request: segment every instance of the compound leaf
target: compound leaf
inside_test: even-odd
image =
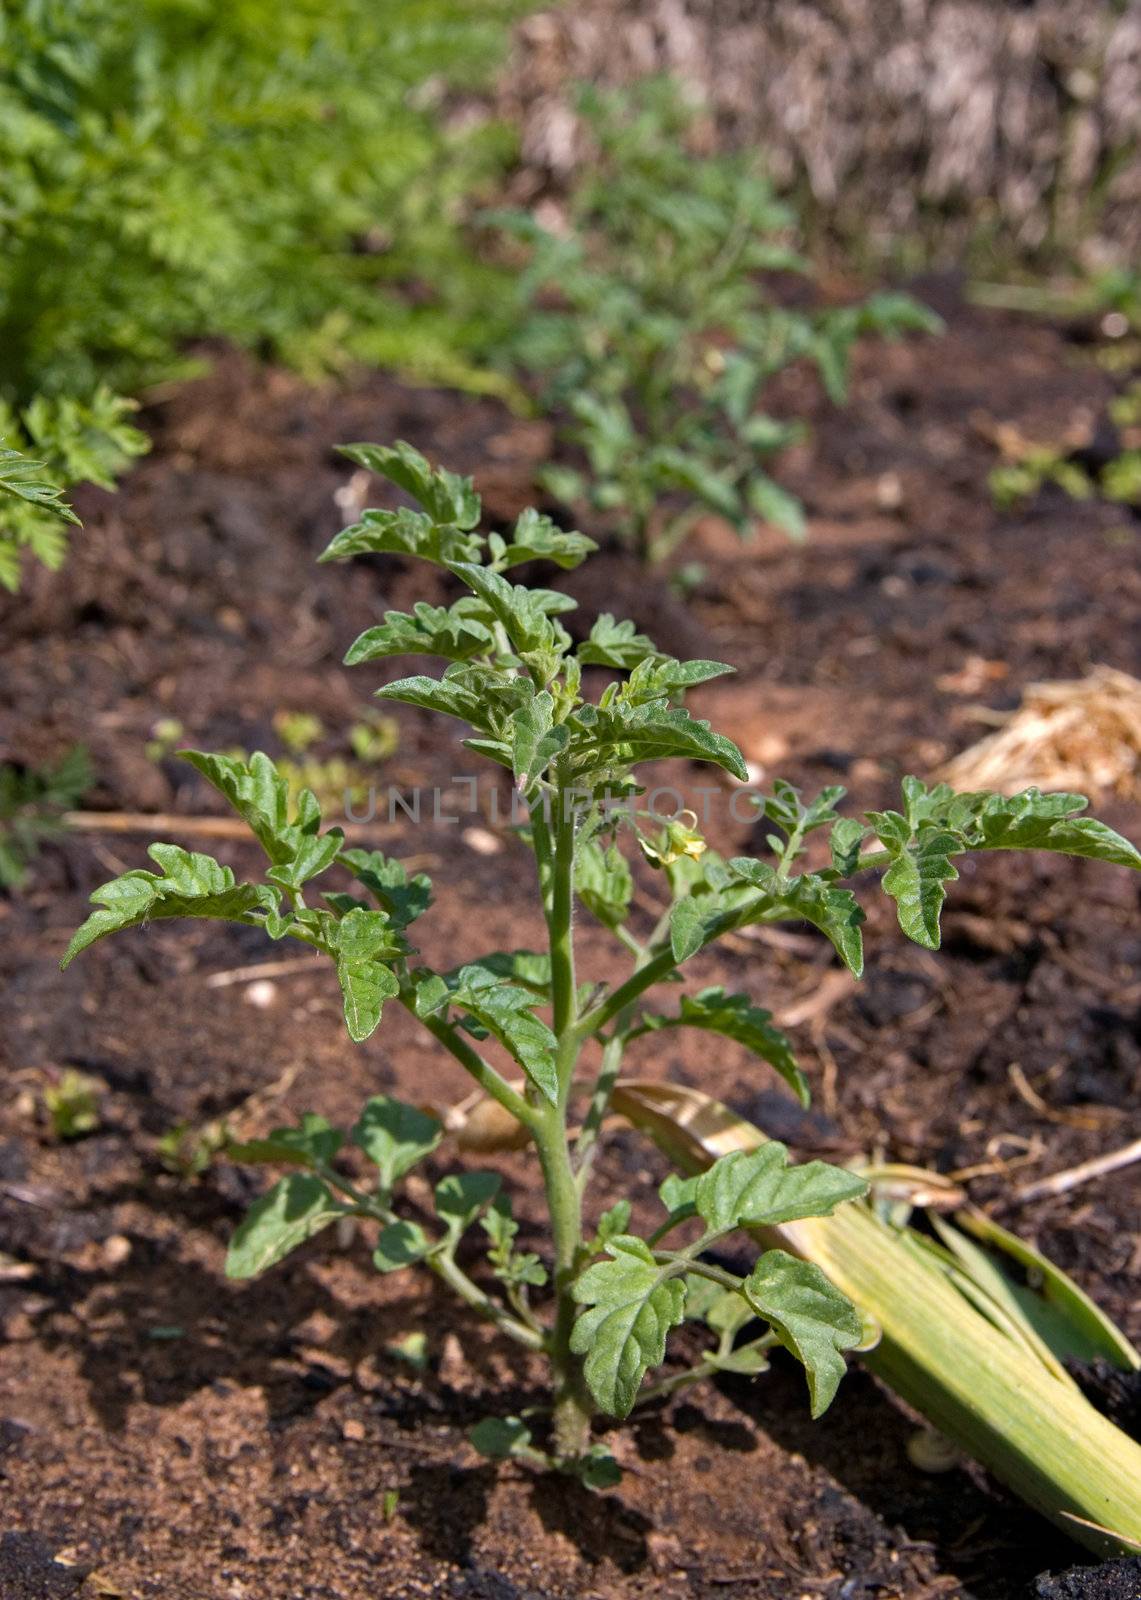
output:
[[[28,457],[17,450],[0,447],[0,492],[4,492],[46,511],[53,513],[65,521],[80,527],[80,519],[63,499],[64,488],[46,478],[46,463]]]
[[[389,553],[413,556],[442,566],[453,560],[461,561],[478,559],[481,542],[478,536],[465,533],[455,526],[441,525],[428,514],[403,507],[396,510],[370,509],[363,512],[359,520],[337,534],[318,558],[320,563],[345,560],[361,554]]]
[[[772,1024],[772,1013],[753,1005],[745,994],[727,994],[722,987],[709,987],[692,996],[683,996],[676,1018],[645,1014],[638,1032],[678,1026],[698,1027],[738,1041],[773,1066],[794,1091],[802,1105],[808,1105],[810,1098],[808,1084],[798,1064],[787,1036]]]
[[[278,902],[277,891],[268,885],[238,884],[231,869],[206,856],[170,845],[154,844],[147,852],[162,868],[161,876],[139,868],[108,882],[92,892],[91,901],[101,908],[91,913],[71,939],[60,966],[66,967],[76,955],[110,932],[151,921],[187,917],[243,921],[253,912],[275,912]]]
[[[406,869],[398,859],[386,857],[382,852],[352,848],[341,851],[338,859],[374,897],[388,914],[393,929],[403,929],[427,910],[432,900],[430,877],[420,872],[409,880]]]
[[[1033,787],[1008,798],[997,795],[958,797],[960,802],[971,800],[973,809],[972,825],[966,832],[970,849],[1044,849],[1141,869],[1141,854],[1131,842],[1096,819],[1077,815],[1089,805],[1085,796],[1066,793],[1045,794]]]
[[[620,1418],[629,1414],[646,1371],[663,1360],[668,1331],[682,1321],[686,1288],[679,1278],[665,1278],[644,1240],[621,1234],[605,1244],[609,1259],[589,1266],[578,1276],[572,1291],[575,1300],[586,1308],[574,1323],[571,1340],[572,1351],[585,1357],[583,1372],[591,1394],[602,1411]]]
[[[508,568],[532,559],[547,559],[566,571],[575,568],[598,548],[595,541],[577,531],[563,531],[546,515],[530,507],[523,511],[515,526],[510,543],[504,545],[497,553],[494,536],[490,545],[499,565]]]
[[[490,650],[494,641],[491,629],[477,616],[472,615],[472,601],[468,597],[447,608],[416,602],[411,613],[386,611],[383,624],[368,629],[357,638],[344,658],[345,665],[354,665],[371,660],[410,654],[426,654],[459,661]]]
[[[340,446],[338,452],[357,464],[386,478],[417,501],[436,523],[450,524],[464,531],[475,528],[480,519],[481,504],[470,477],[462,477],[445,469],[432,468],[423,455],[404,441],[397,441],[392,447],[365,443]]]
[[[820,874],[812,873],[784,878],[766,863],[750,858],[734,858],[728,863],[731,873],[766,894],[769,904],[758,911],[757,920],[773,921],[783,917],[800,918],[813,924],[829,938],[846,966],[858,977],[862,974],[863,960],[861,928],[865,915],[851,891],[835,886]]]
[[[591,629],[588,639],[579,645],[576,653],[581,665],[597,665],[619,669],[632,669],[647,658],[660,658],[660,653],[648,637],[637,632],[634,622],[626,620],[618,622],[611,613],[601,613]]]

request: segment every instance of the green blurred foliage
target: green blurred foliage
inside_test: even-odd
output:
[[[467,204],[512,153],[512,135],[486,120],[449,128],[445,94],[483,80],[505,52],[509,20],[525,8],[521,0],[297,0],[6,0],[0,8],[0,403],[0,444],[41,459],[58,487],[89,479],[109,485],[145,441],[125,424],[126,403],[114,397],[194,370],[189,341],[219,335],[320,377],[357,360],[470,387],[496,386],[471,355],[495,274],[475,258],[461,235]],[[5,497],[0,515],[0,580],[15,588],[23,548],[52,567],[61,561],[65,543],[59,515]]]

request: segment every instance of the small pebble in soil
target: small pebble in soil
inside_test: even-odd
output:
[[[907,1453],[912,1464],[922,1472],[930,1474],[940,1474],[954,1469],[962,1460],[961,1454],[950,1440],[936,1430],[924,1428],[916,1431],[908,1438]]]
[[[473,826],[463,830],[461,837],[464,844],[470,849],[479,855],[488,856],[498,854],[502,848],[501,841],[487,829]]]
[[[244,991],[244,997],[247,1003],[258,1009],[267,1009],[273,1005],[277,997],[278,987],[273,981],[266,979],[251,982]]]

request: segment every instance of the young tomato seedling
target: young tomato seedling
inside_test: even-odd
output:
[[[339,979],[350,1037],[367,1039],[389,1001],[402,1005],[467,1071],[538,1157],[550,1231],[542,1257],[518,1249],[518,1227],[495,1172],[455,1171],[436,1184],[433,1215],[412,1215],[399,1183],[440,1144],[442,1123],[418,1108],[381,1095],[368,1101],[349,1137],[375,1169],[366,1184],[338,1165],[344,1136],[316,1115],[236,1149],[241,1158],[295,1168],[255,1204],[233,1238],[226,1267],[232,1278],[254,1277],[342,1216],[376,1223],[375,1266],[384,1273],[422,1263],[482,1317],[550,1364],[554,1422],[540,1447],[521,1418],[493,1418],[473,1431],[478,1448],[571,1471],[595,1487],[616,1481],[615,1463],[589,1436],[593,1414],[625,1417],[638,1402],[721,1371],[760,1373],[776,1344],[804,1363],[814,1415],[829,1404],[862,1326],[852,1305],[815,1266],[771,1248],[744,1275],[728,1270],[709,1250],[733,1231],[825,1215],[866,1188],[859,1176],[819,1161],[792,1167],[781,1144],[728,1154],[697,1178],[670,1177],[662,1187],[663,1219],[647,1238],[632,1234],[627,1200],[584,1226],[583,1204],[628,1043],[676,1026],[703,1029],[746,1045],[807,1101],[807,1087],[787,1038],[748,996],[708,987],[660,1010],[646,1009],[650,991],[675,982],[685,962],[735,928],[794,920],[816,925],[856,975],[862,970],[861,909],[844,880],[880,866],[907,935],[935,948],[944,889],[962,852],[1034,846],[1139,866],[1138,852],[1103,824],[1076,815],[1086,803],[1075,795],[958,795],[906,779],[902,810],[839,818],[837,788],[806,804],[787,783],[762,802],[774,859],[719,859],[683,818],[660,824],[640,809],[637,768],[665,756],[713,763],[741,782],[748,776],[738,748],[678,704],[687,689],[731,670],[713,661],[678,662],[626,624],[603,614],[576,649],[558,617],[573,604],[559,592],[516,585],[503,574],[537,557],[569,569],[589,555],[591,541],[526,510],[509,538],[479,534],[480,504],[469,480],[432,468],[411,447],[348,446],[350,459],[391,479],[420,509],[370,510],[333,540],[323,559],[391,551],[445,566],[468,592],[452,604],[389,613],[349,649],[350,664],[420,653],[450,661],[443,676],[406,676],[377,691],[381,697],[440,712],[468,725],[467,747],[509,769],[520,799],[547,936],[545,949],[470,956],[443,972],[423,965],[412,942],[412,924],[430,905],[430,882],[380,854],[347,847],[340,829],[325,828],[311,792],[290,807],[285,781],[270,760],[184,753],[245,819],[268,859],[262,878],[245,882],[209,857],[159,843],[149,849],[159,871],[130,871],[95,892],[96,909],[72,940],[65,962],[104,934],[164,917],[208,917],[261,927],[271,939],[293,937],[328,955]],[[629,965],[624,977],[605,985],[580,982],[575,965],[575,898],[617,938]],[[632,839],[666,878],[672,903],[645,940],[628,927],[633,885],[619,839]],[[668,1333],[688,1317],[703,1322],[715,1338],[698,1364],[645,1385],[646,1374],[664,1363]],[[460,1263],[460,1245],[476,1223],[486,1236],[489,1274]],[[801,871],[807,836],[829,829],[831,865]],[[584,666],[617,673],[594,702],[583,695]],[[311,888],[335,867],[355,882],[352,891]],[[497,1049],[513,1063],[505,1074],[489,1058]]]
[[[531,258],[519,281],[520,321],[506,348],[516,366],[537,379],[546,408],[564,416],[563,439],[586,456],[588,474],[563,466],[544,473],[544,486],[568,506],[587,504],[649,563],[669,557],[703,514],[722,516],[744,537],[758,521],[776,525],[797,539],[804,535],[803,506],[764,470],[764,463],[805,433],[801,422],[780,420],[760,409],[775,377],[801,359],[813,364],[834,403],[845,400],[850,353],[860,335],[939,330],[939,319],[903,293],[878,293],[857,304],[814,308],[779,303],[765,283],[775,273],[810,275],[810,264],[792,248],[794,218],[748,154],[699,155],[691,146],[695,112],[684,84],[661,78],[624,91],[585,90],[580,107],[597,152],[568,197],[566,233],[549,232],[527,213],[500,213],[495,219],[531,247]]]

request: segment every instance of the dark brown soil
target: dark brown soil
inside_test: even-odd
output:
[[[857,1368],[824,1421],[813,1425],[793,1370],[705,1391],[611,1439],[628,1476],[605,1497],[479,1461],[463,1434],[485,1412],[535,1403],[538,1373],[411,1276],[373,1274],[364,1240],[318,1242],[252,1287],[225,1283],[223,1243],[262,1178],[222,1162],[188,1183],[162,1169],[155,1144],[168,1128],[229,1115],[247,1133],[311,1108],[344,1123],[378,1089],[445,1106],[466,1094],[466,1079],[395,1016],[362,1048],[346,1043],[330,974],[302,966],[262,989],[205,986],[209,975],[289,954],[225,925],[164,926],[103,943],[62,976],[55,964],[94,884],[143,859],[144,837],[74,834],[49,847],[25,892],[0,904],[8,1093],[0,1117],[0,1476],[3,1494],[0,1594],[9,1597],[125,1595],[173,1600],[374,1600],[380,1596],[718,1596],[1008,1600],[1034,1594],[1036,1573],[1081,1559],[1075,1549],[972,1472],[925,1477],[908,1461],[909,1419]],[[706,577],[685,604],[614,551],[566,579],[588,620],[599,608],[632,615],[671,649],[732,660],[740,674],[699,701],[759,768],[814,786],[844,780],[860,808],[889,800],[903,771],[927,773],[982,732],[969,705],[1011,706],[1028,681],[1079,675],[1097,662],[1137,670],[1137,526],[1118,510],[1045,496],[1019,514],[998,515],[984,488],[992,453],[971,417],[980,410],[1044,439],[1103,409],[1109,385],[1058,331],[955,309],[947,339],[865,352],[849,412],[836,414],[790,385],[784,401],[816,412],[815,437],[783,466],[813,514],[804,550],[767,538],[743,552],[712,526],[697,541]],[[143,754],[157,718],[177,717],[192,745],[278,749],[273,713],[311,709],[334,731],[360,716],[377,677],[337,664],[358,629],[424,593],[423,575],[394,560],[313,566],[340,519],[332,494],[351,477],[333,443],[404,436],[454,468],[476,472],[493,519],[518,512],[548,438],[492,403],[371,379],[346,392],[317,391],[219,352],[212,375],[150,411],[156,446],[116,498],[90,493],[72,561],[2,612],[0,754],[37,762],[82,738],[93,753],[101,808],[207,813],[212,803],[192,773]],[[1027,857],[968,866],[952,894],[945,949],[936,959],[903,942],[885,908],[872,906],[868,978],[795,1036],[818,1097],[805,1116],[769,1076],[725,1044],[644,1041],[637,1069],[701,1086],[808,1153],[843,1156],[875,1145],[892,1159],[983,1169],[973,1196],[1048,1250],[1137,1337],[1138,1195],[1128,1172],[1050,1202],[1016,1206],[1013,1186],[1133,1138],[1140,1074],[1135,887],[1123,871]],[[425,955],[441,961],[537,939],[525,852],[500,828],[484,854],[493,780],[483,781],[480,816],[381,827],[392,853],[420,858],[437,879],[438,904],[422,925]],[[809,994],[833,967],[828,950],[799,937],[701,958],[694,977],[743,986],[776,1007]],[[409,713],[378,785],[441,787],[470,768],[453,728]],[[53,1142],[34,1106],[45,1080],[72,1066],[101,1081],[99,1130],[68,1146]],[[662,1164],[636,1137],[617,1133],[600,1165],[599,1206],[623,1191],[647,1204]],[[535,1171],[523,1157],[503,1161],[533,1232]],[[583,925],[584,966],[600,977],[612,957],[605,935]],[[748,842],[717,790],[711,828],[723,846]],[[971,656],[1006,669],[981,687],[953,687]],[[414,1330],[427,1333],[429,1364],[418,1371],[393,1351]],[[1136,833],[1136,811],[1108,796],[1100,814]],[[697,772],[664,768],[662,780],[692,789]],[[241,863],[245,845],[221,843],[219,856]]]

